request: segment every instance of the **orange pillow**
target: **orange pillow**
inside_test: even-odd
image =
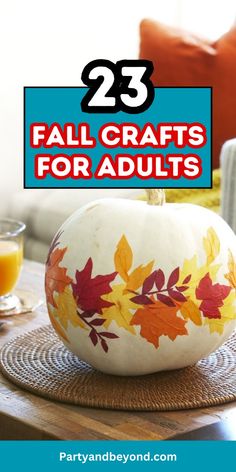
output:
[[[226,140],[231,138],[236,137],[236,28],[235,26],[227,33],[215,42],[205,40],[183,30],[163,25],[159,23],[148,20],[143,20],[140,27],[141,35],[140,58],[151,60],[154,66],[154,71],[152,79],[155,86],[213,86],[213,168],[219,167],[219,157],[221,147]]]

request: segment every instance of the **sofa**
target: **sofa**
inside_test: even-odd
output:
[[[145,193],[143,190],[121,189],[90,189],[80,190],[75,189],[67,190],[63,189],[45,190],[40,189],[38,190],[25,190],[13,194],[10,200],[8,211],[8,217],[24,221],[26,223],[25,254],[26,258],[40,262],[45,262],[48,249],[54,235],[64,221],[75,211],[88,202],[98,198],[124,198],[145,199]],[[213,189],[170,189],[166,190],[166,198],[167,202],[185,202],[199,204],[219,213],[220,211],[221,195],[220,191],[221,185],[221,171],[218,169],[213,172]],[[223,212],[227,214],[226,207]],[[225,196],[223,200],[225,203]]]

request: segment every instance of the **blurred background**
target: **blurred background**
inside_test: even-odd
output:
[[[23,133],[22,106],[23,86],[28,85],[81,85],[80,76],[83,66],[91,60],[100,57],[116,60],[123,58],[137,58],[139,46],[139,23],[144,18],[151,18],[172,25],[177,25],[212,39],[215,39],[228,30],[236,16],[236,0],[215,1],[209,0],[156,0],[134,1],[120,0],[116,3],[109,0],[86,1],[74,0],[40,0],[40,2],[32,0],[0,0],[0,62],[1,66],[0,85],[0,135],[1,149],[0,158],[1,162],[0,177],[0,207],[4,206],[3,199],[7,198],[7,194],[22,187],[22,160]]]

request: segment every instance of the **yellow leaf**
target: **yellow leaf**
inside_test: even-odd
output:
[[[212,266],[211,265],[208,269],[206,266],[206,273],[209,273],[210,277],[212,281],[215,281],[217,273],[219,270],[221,266],[221,264],[216,264]]]
[[[49,315],[52,325],[54,328],[57,334],[62,338],[69,343],[69,339],[67,337],[65,332],[58,321],[55,319],[53,311],[55,310],[51,308],[49,304],[48,305],[48,311]]]
[[[130,269],[132,265],[133,256],[131,247],[130,246],[124,234],[117,245],[117,249],[114,256],[115,269],[119,274],[122,279],[127,282],[128,280],[128,272]]]
[[[77,306],[71,289],[68,285],[64,291],[64,292],[54,295],[54,299],[55,301],[56,307],[53,312],[54,316],[59,320],[64,329],[67,329],[69,320],[74,327],[80,326],[82,328],[87,328],[79,316],[77,312]]]
[[[135,291],[142,286],[145,279],[149,276],[151,272],[153,267],[154,261],[150,261],[147,265],[143,266],[141,265],[134,269],[133,272],[129,275],[128,280],[125,291]]]
[[[133,315],[133,311],[141,307],[130,300],[134,295],[131,293],[124,293],[125,284],[121,284],[119,285],[115,285],[110,293],[102,296],[103,299],[113,304],[113,305],[109,307],[102,310],[102,315],[106,320],[103,326],[108,328],[111,322],[114,321],[116,322],[118,326],[123,328],[130,332],[131,334],[135,334],[135,328],[129,324]]]
[[[206,253],[207,259],[207,265],[210,265],[215,259],[218,255],[220,251],[220,242],[218,237],[214,229],[212,227],[210,228],[209,228],[207,232],[207,236],[203,238],[203,243],[204,249]]]
[[[216,332],[220,334],[223,334],[225,324],[235,319],[236,319],[236,303],[235,305],[236,297],[235,290],[231,290],[230,294],[228,296],[224,301],[224,305],[220,308],[221,318],[212,319],[206,318],[205,321],[205,325],[209,326],[210,333],[212,333]]]
[[[228,264],[228,269],[229,271],[226,275],[225,273],[225,278],[229,281],[230,285],[232,288],[236,288],[236,263],[232,253],[230,249],[229,251]]]
[[[197,305],[190,299],[181,305],[180,310],[181,313],[183,317],[187,320],[191,320],[194,324],[199,326],[203,324],[202,323],[201,313]]]
[[[185,259],[184,262],[182,269],[180,270],[180,274],[178,284],[179,286],[183,285],[183,280],[191,274],[191,278],[188,284],[188,288],[184,293],[185,297],[190,299],[197,304],[198,302],[195,296],[195,291],[201,279],[205,274],[205,270],[201,268],[198,267],[197,260],[197,256],[195,255],[190,259]]]

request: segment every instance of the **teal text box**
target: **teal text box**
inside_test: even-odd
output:
[[[155,88],[155,97],[151,106],[144,112],[137,114],[130,114],[122,112],[106,114],[90,114],[82,112],[80,104],[83,97],[88,90],[84,87],[25,87],[24,112],[25,120],[24,153],[24,188],[153,188],[157,187],[166,188],[212,188],[211,147],[211,87],[161,87]],[[48,149],[42,147],[35,149],[30,146],[30,124],[35,123],[43,122],[48,124],[59,123],[62,127],[67,123],[88,123],[91,130],[91,135],[97,139],[99,129],[106,123],[136,123],[141,129],[148,121],[156,127],[159,123],[200,123],[205,126],[207,134],[207,142],[203,147],[195,149],[187,146],[181,149],[174,147],[173,142],[165,149],[147,147],[143,149],[125,149],[120,148],[108,149],[98,142],[96,148],[90,149],[59,148],[55,147]],[[67,178],[59,180],[50,175],[46,175],[45,179],[36,179],[34,172],[36,154],[50,154],[54,155],[61,153],[68,155],[80,153],[88,154],[92,161],[92,173],[94,173],[103,154],[108,152],[113,158],[117,153],[134,155],[138,153],[151,154],[198,154],[202,161],[202,173],[197,179],[190,179],[183,177],[176,179],[159,179],[155,178],[141,179],[136,176],[126,179],[111,179],[107,177],[101,180],[94,178],[88,179],[79,179]]]

